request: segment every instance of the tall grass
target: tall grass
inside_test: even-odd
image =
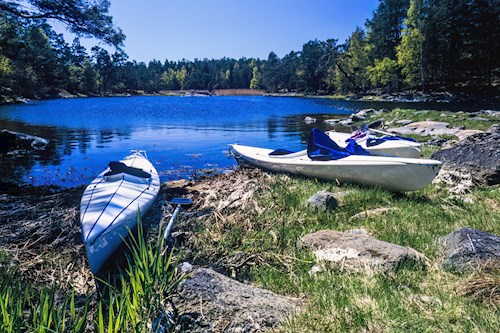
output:
[[[118,284],[100,280],[105,286],[102,297],[93,302],[95,295],[75,295],[74,291],[59,290],[54,286],[44,286],[40,287],[19,278],[19,271],[15,266],[0,270],[0,332],[37,332],[70,332],[74,333],[92,331],[101,333],[136,332],[152,332],[161,329],[165,332],[170,330],[173,323],[168,312],[168,303],[173,290],[182,279],[176,272],[172,251],[165,251],[162,236],[147,242],[139,213],[137,236],[131,235],[128,241],[131,254],[124,272],[118,277]],[[2,255],[0,259],[0,268],[8,265],[8,258]]]

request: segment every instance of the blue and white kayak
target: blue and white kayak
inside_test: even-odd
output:
[[[410,139],[400,138],[396,136],[389,136],[381,137],[368,133],[364,132],[363,135],[353,135],[349,133],[345,133],[333,131],[329,131],[325,133],[338,145],[343,148],[347,145],[348,139],[353,138],[358,144],[372,155],[401,157],[408,158],[419,158],[421,155],[421,144]]]
[[[232,144],[231,149],[233,155],[239,164],[248,165],[275,172],[281,172],[321,179],[352,183],[383,188],[398,192],[415,191],[429,185],[438,173],[441,167],[441,162],[436,160],[409,158],[362,155],[353,155],[331,160],[314,160],[309,157],[307,150],[285,154],[275,154],[276,150]]]
[[[134,151],[131,155],[127,156],[118,162],[110,162],[109,167],[96,177],[88,186],[82,196],[80,208],[80,217],[82,236],[82,240],[86,247],[87,256],[90,268],[93,273],[97,273],[115,250],[121,245],[123,241],[129,234],[129,230],[133,230],[137,225],[138,213],[145,214],[154,201],[160,189],[160,180],[157,172],[143,151]]]

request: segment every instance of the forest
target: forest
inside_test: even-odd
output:
[[[164,90],[263,89],[271,93],[342,94],[362,94],[372,90],[387,93],[410,91],[432,92],[437,91],[461,92],[497,96],[500,73],[500,21],[500,3],[496,0],[382,0],[363,27],[357,27],[345,42],[334,39],[307,41],[299,51],[291,51],[281,58],[271,51],[266,59],[245,58],[235,59],[153,60],[147,63],[130,60],[123,47],[125,37],[119,28],[115,27],[108,13],[109,1],[31,1],[32,9],[28,10],[15,1],[0,1],[0,103],[16,97],[35,98],[56,97],[62,90],[77,95],[98,96],[133,93],[156,93]],[[61,20],[78,36],[69,44],[51,28],[50,20]],[[80,43],[79,37],[95,37],[114,47],[113,53],[98,45],[87,51]]]

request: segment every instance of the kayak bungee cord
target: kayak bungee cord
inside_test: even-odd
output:
[[[83,219],[84,218],[89,206],[92,199],[92,197],[97,186],[98,185],[105,179],[103,177],[99,182],[95,184],[91,192],[90,197],[88,201],[84,212],[82,216],[82,221]]]
[[[123,178],[120,182],[120,183],[111,197],[106,204],[106,205],[101,212],[99,216],[94,223],[88,233],[86,239],[87,241],[89,237],[95,226],[96,225],[103,214],[105,210],[106,210],[113,198],[116,194],[120,188],[124,181],[124,179]]]
[[[130,205],[143,195],[145,191],[149,189],[149,186],[146,188],[138,195],[125,207],[119,212],[107,227],[101,231],[100,235],[104,233],[116,220]],[[97,239],[97,236],[90,244],[90,245],[94,244]]]

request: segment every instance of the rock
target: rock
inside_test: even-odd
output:
[[[378,110],[378,114],[387,113],[391,112],[390,111],[384,108],[382,108]]]
[[[480,113],[494,117],[500,117],[500,111],[488,110],[481,110]]]
[[[307,124],[311,124],[316,122],[316,119],[309,116],[307,116],[306,118],[305,116],[304,122]]]
[[[443,269],[461,273],[469,271],[474,271],[482,269],[486,264],[490,267],[500,267],[500,237],[492,234],[477,230],[468,228],[464,228],[449,234],[440,240],[440,244],[441,250],[445,258],[442,264]]]
[[[185,273],[189,272],[188,276],[177,288],[177,293],[173,298],[173,302],[179,314],[177,331],[188,332],[258,332],[276,327],[289,316],[293,315],[298,309],[298,300],[287,297],[281,296],[271,292],[245,284],[229,278],[211,269],[189,267],[190,265],[183,267]]]
[[[363,116],[356,113],[357,114],[352,114],[350,115],[350,119],[352,119],[352,121],[362,121],[366,119],[366,116]]]
[[[307,204],[310,206],[320,210],[333,210],[337,208],[338,206],[338,202],[333,193],[332,193],[325,191],[319,191],[312,196],[307,200]]]
[[[458,174],[462,174],[471,180],[473,185],[493,185],[500,184],[500,132],[493,132],[491,133],[480,133],[469,136],[456,144],[450,148],[441,150],[432,154],[431,158],[443,162],[443,167],[438,177],[448,183],[447,178],[453,179]]]
[[[459,141],[464,139],[470,136],[475,134],[484,133],[484,132],[480,130],[476,130],[468,129],[470,130],[464,129],[460,129],[455,132],[455,137],[456,135]]]
[[[350,124],[351,126],[353,122],[352,119],[345,119],[343,120],[342,120],[338,123],[341,125],[350,127]]]
[[[37,150],[44,149],[49,141],[43,138],[18,132],[10,131],[5,129],[0,131],[0,152],[5,152],[20,149],[33,149]]]
[[[327,262],[343,269],[351,271],[365,271],[369,272],[374,270],[386,272],[392,270],[408,265],[412,265],[424,261],[424,256],[415,250],[410,248],[378,240],[363,232],[358,231],[354,232],[342,232],[331,230],[323,230],[303,236],[298,242],[298,247],[313,250],[317,260],[324,263]]]
[[[422,111],[418,111],[414,112],[414,115],[428,114],[429,112],[428,110],[424,110]]]
[[[403,120],[399,120],[395,121],[395,125],[396,124],[404,126],[409,124],[413,122],[412,120],[404,119]]]
[[[468,120],[481,121],[487,122],[491,120],[486,118],[480,117],[473,117]]]
[[[369,114],[367,113],[374,113],[378,111],[372,108],[367,108],[369,109],[363,109],[358,112],[363,112],[365,116]]]
[[[448,139],[438,138],[437,139],[429,140],[427,141],[427,145],[432,146],[437,146],[442,147],[445,143],[449,141]]]
[[[448,117],[448,114],[445,113],[441,113],[440,116],[441,118]]]
[[[325,123],[329,125],[335,125],[341,121],[341,119],[328,119],[324,120],[324,122]]]
[[[500,126],[499,124],[495,124],[493,125],[485,132],[490,133],[500,133]]]
[[[427,121],[423,121],[419,122],[413,122],[402,127],[394,128],[390,128],[386,131],[390,132],[403,135],[414,134],[424,136],[454,135],[461,139],[474,134],[480,133],[483,131],[473,130],[465,130],[465,128],[449,128],[449,123],[445,122]]]

